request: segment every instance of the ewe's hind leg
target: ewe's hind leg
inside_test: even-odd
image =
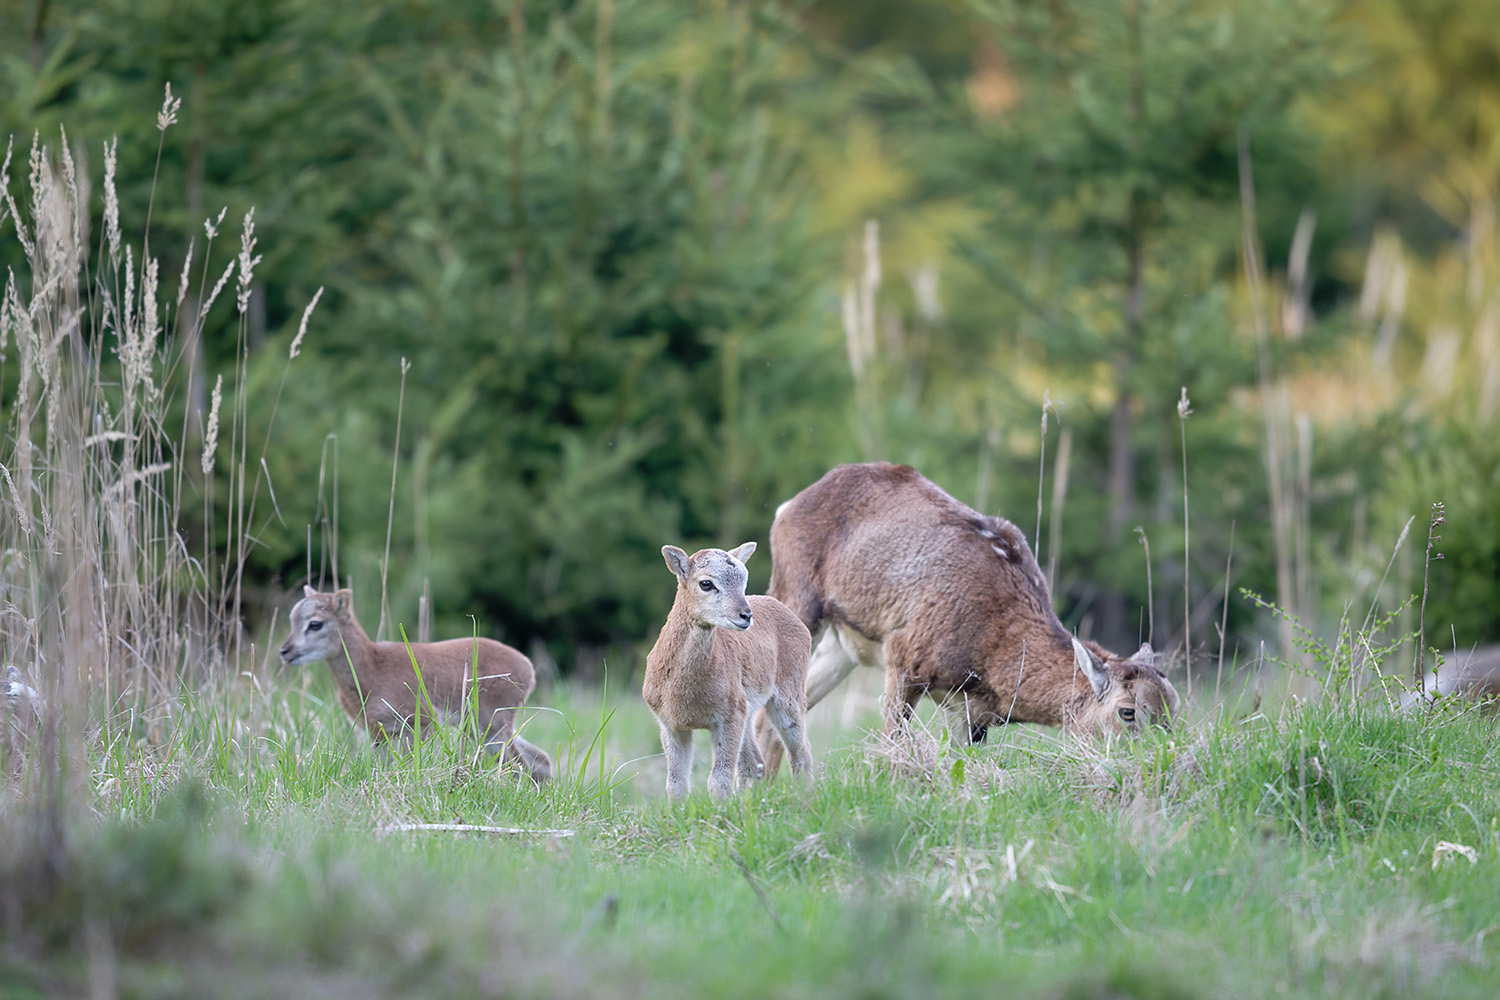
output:
[[[805,716],[799,710],[800,706],[788,706],[779,699],[773,698],[766,706],[765,714],[780,736],[780,744],[786,747],[790,755],[790,766],[793,772],[808,781],[812,779],[813,765],[812,755],[806,734]]]
[[[693,755],[692,729],[677,730],[669,727],[666,723],[661,723],[661,735],[663,747],[667,761],[667,774],[666,791],[670,799],[681,799],[688,794]]]

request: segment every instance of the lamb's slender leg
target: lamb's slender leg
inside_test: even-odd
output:
[[[804,688],[806,695],[806,706],[809,710],[835,689],[859,664],[839,640],[836,628],[826,621],[821,625],[818,639],[814,643]],[[755,727],[760,751],[764,761],[766,778],[774,777],[779,769],[784,750],[782,743],[775,738],[773,725],[763,712],[756,717]]]
[[[661,723],[662,744],[667,760],[668,770],[666,788],[669,799],[681,799],[688,794],[693,755],[692,730],[688,729],[678,730],[669,727],[666,723]]]
[[[805,717],[800,711],[800,706],[787,704],[780,698],[774,697],[766,704],[766,714],[779,735],[790,756],[789,763],[792,771],[808,782],[813,777],[813,761],[809,743],[806,734]]]
[[[721,799],[731,795],[734,789],[734,773],[744,735],[746,716],[743,708],[730,708],[725,717],[716,728],[712,729],[712,763],[708,783],[709,792],[714,798]]]
[[[484,732],[484,751],[487,756],[499,754],[504,765],[516,765],[538,785],[552,778],[552,761],[548,754],[525,739],[516,732],[514,726],[515,708],[501,708],[493,711]]]
[[[551,779],[553,775],[553,765],[551,757],[545,751],[526,740],[518,734],[513,734],[507,745],[506,754],[508,761],[518,763],[535,784],[540,785]]]
[[[760,780],[764,776],[765,766],[760,752],[757,747],[753,712],[757,710],[755,706],[750,706],[745,718],[739,753],[739,762],[738,775],[740,784],[745,785],[752,781]]]

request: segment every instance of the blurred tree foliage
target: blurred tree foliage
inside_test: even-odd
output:
[[[0,0],[0,132],[68,134],[97,177],[101,144],[117,133],[126,235],[145,218],[156,161],[155,113],[168,80],[184,105],[161,153],[151,249],[174,275],[192,236],[201,262],[204,220],[229,210],[206,267],[211,282],[235,251],[239,220],[254,205],[261,262],[244,355],[223,302],[183,370],[179,399],[196,427],[215,374],[245,407],[250,476],[265,453],[248,575],[270,603],[300,581],[352,583],[373,628],[397,461],[389,572],[391,618],[414,632],[418,594],[430,586],[440,628],[547,642],[556,654],[648,644],[672,594],[658,547],[763,539],[776,505],[836,462],[872,456],[912,462],[965,500],[1011,516],[1058,566],[1058,610],[1113,643],[1135,638],[1150,606],[1159,647],[1181,636],[1184,571],[1196,645],[1212,649],[1232,523],[1234,578],[1326,624],[1371,595],[1401,522],[1448,498],[1450,531],[1474,530],[1429,607],[1428,633],[1500,639],[1494,494],[1471,485],[1499,469],[1490,364],[1496,271],[1477,267],[1500,164],[1500,8],[1494,0],[1014,2],[651,0],[244,0]],[[1045,512],[1036,511],[1042,393],[1052,399]],[[1072,445],[1067,503],[1054,511],[1059,417]],[[1183,551],[1181,436],[1186,429],[1192,551]],[[299,358],[286,353],[304,306],[324,287]],[[1439,392],[1433,375],[1453,351],[1476,360]],[[214,539],[223,546],[228,480],[217,485]],[[1250,609],[1234,605],[1230,631],[1259,628]],[[1174,407],[1185,385],[1194,410],[1184,426]]]

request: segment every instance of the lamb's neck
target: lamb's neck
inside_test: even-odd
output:
[[[367,636],[356,622],[339,628],[342,648],[331,654],[326,661],[337,683],[343,688],[354,694],[366,689],[379,652],[377,645]]]
[[[709,659],[713,651],[714,628],[692,620],[680,599],[674,603],[658,640],[658,647],[664,655],[658,657],[657,668],[664,673],[670,673],[680,665],[701,663]]]

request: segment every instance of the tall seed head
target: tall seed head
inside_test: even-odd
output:
[[[290,346],[289,360],[297,357],[300,352],[300,346],[305,334],[310,317],[324,291],[324,287],[320,286],[303,313],[298,331]]]
[[[241,249],[238,259],[239,268],[238,291],[238,311],[243,315],[248,309],[254,267],[261,261],[262,257],[253,253],[257,241],[254,235],[254,208],[252,207],[245,216],[242,231]]]
[[[205,430],[201,466],[205,479],[212,474],[217,443],[219,416],[222,394],[222,374],[218,374],[211,398],[211,406]]]
[[[171,85],[168,81],[165,87],[165,93],[163,105],[157,116],[157,123],[159,131],[163,132],[170,126],[177,122],[177,115],[181,102],[180,98],[172,98]]]
[[[120,254],[121,235],[119,221],[119,207],[115,176],[117,163],[117,137],[112,137],[111,141],[104,145],[105,168],[104,177],[104,221],[111,262],[118,266]]]

